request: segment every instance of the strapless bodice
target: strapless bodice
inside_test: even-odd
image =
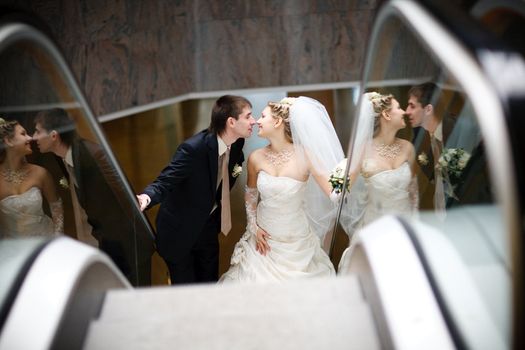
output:
[[[367,187],[368,199],[364,219],[365,224],[384,214],[411,214],[412,208],[409,193],[409,188],[412,177],[411,170],[408,162],[405,162],[397,168],[388,170],[383,170],[375,173],[367,177],[365,172],[371,170],[364,167],[363,176]]]
[[[372,175],[368,176],[364,176],[367,184],[372,187],[377,186],[383,188],[384,184],[388,184],[390,188],[407,190],[411,180],[411,172],[410,167],[408,162],[403,162],[398,168],[385,170],[380,171]],[[370,172],[363,172],[366,173],[370,174]]]
[[[257,219],[260,226],[272,234],[276,238],[281,235],[287,235],[306,234],[304,227],[307,227],[307,218],[304,209],[304,200],[305,196],[306,182],[301,181],[288,177],[273,176],[261,170],[258,175],[257,187],[260,195],[260,200],[257,210]]]
[[[12,210],[14,210],[25,213],[43,213],[42,208],[42,204],[43,200],[40,189],[36,187],[32,187],[25,192],[21,194],[11,195],[6,197],[0,201],[0,207],[8,207]]]
[[[41,192],[38,187],[32,187],[24,193],[6,197],[0,201],[0,235],[5,236],[16,236],[39,235],[52,234],[54,231],[52,220],[45,214],[42,208],[43,200]]]

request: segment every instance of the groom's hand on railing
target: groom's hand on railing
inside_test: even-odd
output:
[[[143,210],[148,206],[151,201],[150,197],[146,194],[140,194],[136,196],[138,200],[139,206],[141,211],[145,211]]]
[[[256,249],[260,254],[265,255],[271,250],[271,249],[267,241],[269,239],[271,239],[271,237],[267,232],[262,229],[258,227],[257,226],[256,241]]]

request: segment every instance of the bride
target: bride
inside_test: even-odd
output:
[[[385,214],[392,214],[411,215],[416,213],[418,208],[418,198],[414,147],[409,141],[396,137],[398,131],[406,127],[404,119],[404,112],[393,95],[384,95],[374,92],[370,92],[363,95],[354,145],[352,151],[351,161],[349,170],[350,176],[350,191],[341,215],[341,223],[346,232],[351,236],[354,231]]]
[[[57,196],[52,178],[48,171],[44,168],[27,162],[25,156],[32,153],[30,144],[32,139],[17,121],[6,121],[0,117],[0,238],[10,237],[55,235],[63,232],[63,209],[61,199]],[[45,214],[42,208],[42,193],[49,204],[52,219]]]
[[[325,108],[318,101],[305,97],[286,98],[277,103],[269,102],[257,123],[259,127],[258,135],[271,141],[268,146],[252,152],[248,159],[248,177],[245,196],[247,219],[247,230],[236,245],[231,260],[231,267],[221,278],[219,282],[244,281],[269,282],[307,277],[335,275],[334,268],[328,256],[321,247],[321,242],[335,220],[336,205],[330,201],[329,196],[332,189],[328,181],[329,171],[344,157],[342,149]]]

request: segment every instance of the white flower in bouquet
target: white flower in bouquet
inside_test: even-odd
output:
[[[328,181],[329,181],[332,187],[332,192],[337,194],[342,193],[345,177],[347,178],[349,177],[345,174],[347,165],[347,159],[345,158],[337,164],[334,168],[331,173]],[[348,178],[347,185],[347,190],[349,190],[350,183]]]
[[[466,152],[464,152],[460,157],[458,161],[458,166],[462,169],[464,169],[470,158],[470,154]]]

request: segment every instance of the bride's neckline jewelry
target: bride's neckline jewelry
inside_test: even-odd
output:
[[[399,154],[401,150],[401,147],[398,141],[395,141],[391,144],[387,144],[389,145],[382,143],[380,144],[375,146],[375,149],[379,156],[383,157],[384,158],[392,159],[396,158]]]
[[[21,184],[26,178],[28,175],[28,171],[21,168],[22,169],[15,170],[9,169],[5,169],[1,171],[1,174],[5,181],[17,185]]]
[[[276,152],[272,150],[271,150],[269,146],[267,146],[265,151],[264,154],[265,158],[273,165],[277,167],[278,167],[288,162],[291,158],[294,153],[294,150],[283,149],[282,151]]]

